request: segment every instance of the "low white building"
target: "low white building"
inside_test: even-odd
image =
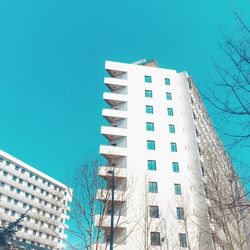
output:
[[[69,227],[65,224],[69,217],[66,211],[70,209],[68,204],[71,200],[71,195],[67,186],[12,156],[1,150],[0,151],[0,226],[5,227],[8,223],[16,220],[29,209],[27,216],[20,224],[18,232],[16,234],[15,240],[18,245],[23,246],[23,249],[64,249],[64,244],[63,240],[67,238],[63,231]]]
[[[107,160],[107,166],[100,167],[99,175],[109,182],[107,187],[111,186],[111,175],[108,171],[113,170],[115,178],[115,224],[114,241],[115,249],[164,249],[168,250],[177,249],[229,249],[226,242],[228,234],[218,221],[216,215],[212,212],[211,198],[207,193],[207,187],[216,178],[212,176],[212,162],[215,161],[217,176],[228,176],[229,172],[234,170],[214,129],[191,77],[185,72],[178,73],[174,70],[160,68],[155,60],[147,61],[143,60],[133,64],[106,61],[105,67],[110,76],[105,78],[104,82],[109,90],[102,95],[108,106],[102,110],[102,115],[107,121],[107,125],[101,127],[101,134],[107,138],[107,145],[100,145],[100,152]],[[96,225],[103,228],[104,234],[102,244],[98,244],[100,249],[105,249],[110,242],[110,205],[111,195],[107,196],[103,190],[99,190],[97,196],[100,201],[106,203],[107,207],[104,220],[100,221],[100,216],[96,215]],[[231,184],[225,178],[216,183],[222,187],[229,188]],[[233,223],[228,226],[230,234],[234,234]],[[232,244],[237,244],[235,239]]]

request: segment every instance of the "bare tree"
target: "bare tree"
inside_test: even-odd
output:
[[[204,176],[205,194],[208,204],[208,223],[210,223],[212,227],[211,233],[216,244],[217,245],[225,247],[227,249],[239,249],[244,250],[249,249],[250,231],[249,225],[250,219],[250,210],[248,198],[242,183],[233,166],[229,158],[223,156],[224,152],[224,149],[216,151],[206,150],[204,153],[203,172]]]
[[[226,58],[222,61],[218,60],[214,60],[214,64],[219,76],[220,80],[215,82],[215,86],[210,88],[210,95],[204,95],[203,97],[219,111],[220,119],[224,120],[222,125],[221,123],[221,129],[224,135],[230,138],[231,145],[235,145],[235,143],[240,143],[245,146],[250,146],[250,98],[249,100],[250,92],[250,30],[249,25],[240,16],[237,12],[233,12],[238,25],[238,29],[233,34],[229,35],[225,32],[221,31],[223,41],[219,45],[220,50],[222,53],[221,58]]]
[[[18,231],[21,221],[26,217],[29,210],[28,210],[23,214],[16,220],[14,222],[8,223],[6,227],[4,227],[0,228],[0,249],[18,249],[20,248],[16,245],[14,240],[15,234]]]
[[[80,242],[69,246],[73,249],[87,249],[92,250],[107,249],[109,245],[110,235],[110,231],[111,199],[111,177],[110,170],[114,171],[116,176],[119,176],[120,167],[113,167],[111,163],[107,166],[102,166],[98,161],[94,161],[89,164],[86,164],[78,170],[73,181],[74,196],[71,192],[72,200],[72,208],[69,215],[75,224],[75,229],[69,231],[69,233],[73,234],[76,238],[75,242]],[[125,243],[127,238],[132,232],[132,230],[127,233],[125,226],[126,220],[127,204],[132,188],[132,183],[128,184],[126,178],[115,178],[115,187],[114,232],[115,244],[118,245]],[[117,237],[117,235],[124,235],[121,237]],[[124,234],[119,231],[123,230]],[[106,173],[101,174],[103,171]]]

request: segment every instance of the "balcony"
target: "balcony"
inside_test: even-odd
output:
[[[123,147],[111,146],[104,145],[100,145],[99,153],[102,154],[105,158],[110,159],[116,158],[123,157],[127,155],[127,149]]]
[[[105,136],[108,140],[114,140],[118,139],[122,137],[126,137],[127,135],[127,129],[114,127],[106,126],[102,126],[101,129],[101,134]]]
[[[109,93],[105,92],[103,95],[103,99],[110,105],[112,106],[126,102],[127,102],[127,95],[114,93]]]
[[[103,219],[101,216],[102,215],[95,215],[95,226],[99,226],[106,227],[104,228],[110,227],[111,223],[111,216],[109,215],[104,215]],[[114,225],[118,225],[116,226],[120,228],[125,228],[127,225],[127,217],[125,216],[117,215],[119,216],[114,216]]]
[[[107,109],[103,109],[102,112],[102,116],[108,120],[110,122],[119,121],[117,120],[126,119],[127,117],[127,113],[128,112],[119,110]]]
[[[123,87],[127,87],[127,81],[123,79],[113,78],[109,77],[105,77],[104,80],[104,82],[108,88],[112,91],[116,90]]]
[[[110,200],[111,202],[111,190],[102,189],[98,189],[96,196],[98,200],[105,201]],[[114,201],[121,202],[125,202],[126,200],[126,191],[115,190],[114,193]]]
[[[125,168],[121,168],[117,167],[115,168],[107,166],[103,166],[99,167],[98,175],[105,178],[107,177],[111,177],[111,175],[112,174],[108,173],[108,171],[113,170],[114,172],[114,176],[118,178],[126,178],[127,176],[127,169]]]

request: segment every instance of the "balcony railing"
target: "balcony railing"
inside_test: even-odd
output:
[[[111,201],[111,190],[102,189],[98,189],[97,194],[96,196],[98,200],[106,201],[109,200]],[[115,190],[114,193],[114,200],[120,202],[125,202],[126,200],[126,191]]]
[[[95,225],[98,226],[106,227],[110,227],[111,223],[111,216],[109,215],[95,215]],[[125,228],[127,225],[127,218],[126,216],[122,216],[116,215],[118,216],[114,216],[114,226],[115,224],[117,228]]]
[[[107,166],[102,166],[98,168],[100,169],[99,170],[98,172],[99,176],[107,177],[111,177],[111,174],[107,172],[110,171],[112,169],[114,172],[114,177],[117,178],[115,177],[122,178],[126,178],[127,176],[127,169],[125,168],[121,168],[117,167],[115,168]]]
[[[102,115],[110,122],[117,121],[122,119],[126,119],[127,117],[127,113],[128,112],[119,110],[107,109],[103,109],[102,111]]]
[[[113,78],[109,77],[105,77],[104,80],[104,82],[110,90],[114,91],[115,90],[123,87],[127,87],[127,81],[123,79]]]
[[[105,158],[109,159],[111,158],[122,157],[127,155],[127,149],[123,147],[114,146],[102,145],[101,145],[99,150],[100,154],[102,154]]]
[[[101,134],[105,136],[108,140],[114,140],[122,137],[126,137],[127,135],[127,129],[114,127],[106,126],[102,126],[101,129]]]
[[[109,93],[105,92],[103,95],[103,99],[109,104],[112,105],[116,105],[122,103],[127,102],[127,95],[114,93]]]

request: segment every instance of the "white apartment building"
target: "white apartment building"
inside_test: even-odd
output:
[[[110,76],[104,78],[104,82],[109,90],[102,95],[107,104],[107,108],[102,109],[102,115],[107,121],[107,125],[101,127],[101,134],[107,138],[107,145],[100,145],[100,152],[107,160],[107,166],[100,167],[99,175],[107,181],[110,188],[111,174],[107,172],[112,169],[115,174],[115,220],[114,243],[115,249],[164,249],[168,250],[177,249],[230,249],[227,242],[228,234],[218,221],[219,216],[211,209],[213,201],[207,192],[214,192],[208,185],[217,178],[210,173],[226,178],[219,178],[218,184],[228,190],[229,183],[226,177],[229,172],[234,170],[214,129],[191,77],[185,72],[178,73],[174,70],[160,68],[155,60],[149,61],[145,60],[130,64],[106,61],[105,68]],[[97,249],[106,249],[110,239],[110,204],[111,196],[106,194],[111,191],[99,189],[96,197],[107,206],[103,221],[100,215],[96,215],[96,225],[103,228],[104,233],[102,242]],[[237,250],[237,233],[234,229],[234,222],[230,223],[227,219],[229,235],[236,238],[232,240]],[[243,233],[247,232],[246,223],[241,228]],[[249,249],[244,242],[243,249]]]
[[[66,213],[69,209],[68,203],[71,201],[71,193],[67,186],[21,161],[1,150],[0,151],[0,226],[3,227],[7,226],[9,222],[12,222],[16,220],[29,209],[27,216],[20,222],[19,229],[15,235],[15,243],[23,249],[34,249],[38,250],[57,249],[61,249],[65,248],[63,240],[67,238],[63,231],[69,227],[65,224],[69,217]]]

